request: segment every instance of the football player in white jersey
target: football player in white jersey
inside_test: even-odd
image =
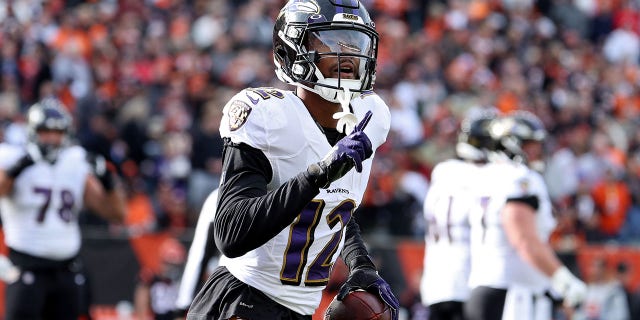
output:
[[[209,278],[190,306],[187,319],[310,319],[318,307],[333,264],[341,256],[351,272],[336,298],[341,299],[350,291],[361,289],[378,294],[390,307],[396,320],[399,304],[388,284],[378,274],[361,237],[359,228],[352,216],[361,201],[368,182],[373,153],[386,139],[390,126],[390,113],[386,104],[372,90],[375,75],[378,35],[367,11],[358,0],[290,0],[281,10],[274,27],[274,60],[278,79],[297,87],[295,92],[266,88],[245,89],[234,96],[225,107],[220,129],[225,142],[223,157],[223,174],[219,191],[218,209],[214,218],[214,237],[221,254],[220,265]]]
[[[0,207],[6,244],[9,249],[9,259],[18,271],[15,278],[8,281],[5,303],[6,313],[5,319],[38,319],[42,318],[77,319],[79,312],[80,291],[84,281],[76,258],[81,245],[81,237],[77,214],[83,207],[87,207],[103,217],[115,222],[121,222],[125,215],[125,198],[121,189],[116,187],[112,173],[107,169],[104,158],[93,158],[90,164],[86,151],[82,147],[71,145],[69,140],[73,122],[65,108],[56,98],[46,98],[30,107],[27,116],[30,140],[26,147],[0,143]]]
[[[540,174],[526,165],[527,157],[522,147],[527,143],[539,143],[545,138],[546,132],[539,121],[531,121],[532,114],[518,113],[504,117],[494,123],[491,130],[498,143],[498,149],[489,163],[481,169],[477,180],[481,182],[476,193],[480,203],[471,210],[471,238],[472,266],[469,281],[472,291],[469,300],[465,306],[465,317],[470,320],[533,319],[552,319],[551,303],[543,294],[550,287],[563,297],[565,306],[574,307],[582,301],[586,292],[586,285],[577,278],[561,263],[548,243],[548,237],[555,224],[545,183]]]
[[[490,125],[499,115],[493,111],[489,111],[468,117],[462,121],[456,150],[457,158],[447,160],[439,163],[435,166],[431,175],[431,185],[424,202],[424,216],[428,226],[425,238],[426,247],[423,273],[420,289],[422,303],[429,308],[429,320],[463,320],[463,304],[469,296],[468,278],[470,266],[469,237],[470,229],[468,217],[471,207],[474,203],[473,190],[477,171],[487,160],[487,151],[496,149],[492,146],[495,142],[489,131]]]
[[[217,252],[213,235],[213,220],[214,214],[217,208],[218,193],[218,189],[210,193],[204,202],[199,215],[193,239],[189,250],[186,264],[182,274],[179,289],[178,296],[175,302],[175,306],[174,313],[177,318],[184,318],[193,299],[203,281],[210,264],[217,264],[216,259]]]

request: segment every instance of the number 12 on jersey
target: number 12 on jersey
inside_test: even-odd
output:
[[[291,226],[288,244],[284,254],[284,260],[281,272],[281,283],[296,286],[300,284],[304,274],[306,274],[304,282],[305,286],[322,286],[328,283],[332,261],[342,239],[342,231],[350,220],[356,205],[354,201],[350,199],[343,201],[326,215],[326,222],[332,230],[339,222],[342,226],[335,232],[317,256],[309,257],[309,250],[315,239],[314,234],[321,220],[325,206],[325,200],[313,199],[305,208]],[[304,267],[310,259],[314,259],[305,271]]]

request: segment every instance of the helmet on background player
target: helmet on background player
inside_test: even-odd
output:
[[[517,111],[505,116],[501,121],[500,128],[496,134],[500,136],[499,141],[499,149],[503,152],[510,158],[528,165],[532,165],[531,161],[536,160],[538,161],[542,159],[529,159],[532,155],[525,152],[525,145],[529,143],[539,144],[540,148],[547,136],[547,132],[542,122],[537,116],[530,112],[526,111]]]
[[[273,33],[273,50],[277,76],[282,81],[316,93],[329,101],[338,103],[342,95],[350,100],[364,92],[372,90],[375,79],[376,60],[378,49],[378,36],[368,12],[358,0],[289,0],[282,9],[275,23]],[[338,78],[326,78],[318,68],[317,63],[324,58],[338,58],[339,64],[338,69],[354,74],[354,79],[342,79],[338,71]],[[342,59],[351,59],[356,64],[342,63]],[[319,46],[324,49],[318,51]]]
[[[37,146],[42,156],[42,158],[52,163],[56,162],[59,151],[69,143],[69,137],[72,127],[72,119],[63,104],[58,100],[54,98],[45,98],[30,107],[27,114],[27,121],[29,141]],[[39,136],[42,131],[56,131],[62,134],[59,141],[45,141]]]
[[[496,150],[498,143],[492,133],[492,127],[499,117],[498,112],[491,110],[489,111],[484,111],[477,115],[473,115],[466,118],[461,122],[460,132],[458,136],[458,141],[456,145],[456,153],[459,158],[470,161],[479,162],[486,161],[488,157],[488,152]]]

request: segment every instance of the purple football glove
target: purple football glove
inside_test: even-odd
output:
[[[398,316],[399,302],[392,292],[388,283],[378,275],[378,273],[375,269],[369,268],[360,268],[351,272],[345,283],[342,286],[337,296],[337,300],[342,300],[349,292],[361,289],[377,295],[388,305],[391,310],[393,320],[397,320]]]
[[[338,141],[329,154],[326,155],[320,162],[310,165],[307,171],[315,179],[316,185],[320,188],[328,188],[332,182],[342,177],[355,166],[356,172],[362,172],[362,162],[370,157],[373,152],[371,142],[363,130],[367,125],[372,115],[371,111],[368,111],[362,120],[357,124],[352,133]]]

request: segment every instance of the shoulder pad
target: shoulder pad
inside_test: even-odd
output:
[[[520,170],[513,170],[511,174],[513,175],[511,187],[511,191],[507,195],[512,198],[525,197],[525,196],[537,194],[539,191],[539,186],[535,183],[535,179],[529,174],[528,170],[523,170],[519,167]]]
[[[387,105],[378,95],[373,92],[367,92],[352,100],[351,99],[351,104],[358,119],[361,119],[367,111],[371,110],[372,114],[371,121],[364,130],[371,141],[374,148],[377,148],[385,142],[391,125],[390,111]]]
[[[459,159],[453,158],[438,163],[434,168],[431,174],[431,179],[432,183],[436,182],[446,184],[450,184],[458,186],[463,185],[468,186],[474,183],[478,167],[474,164]]]
[[[77,145],[73,145],[66,148],[62,151],[57,161],[64,161],[65,165],[67,163],[72,164],[75,168],[85,170],[90,169],[90,165],[91,166],[87,160],[87,151],[82,147]]]
[[[18,159],[24,155],[25,151],[18,146],[6,143],[0,143],[0,169],[6,169],[15,163]]]
[[[449,171],[450,172],[457,169],[457,167],[461,165],[459,160],[455,159],[450,159],[443,161],[436,164],[433,169],[431,173],[431,180],[432,182],[438,180],[439,180],[439,178],[443,176],[447,176]]]
[[[255,148],[262,149],[267,146],[266,136],[269,132],[285,126],[287,122],[286,112],[291,112],[287,109],[291,92],[272,88],[249,88],[241,91],[228,101],[223,110],[223,116],[221,121],[220,130],[221,136],[230,138],[235,143],[245,143]]]
[[[73,157],[78,157],[84,159],[85,159],[87,155],[87,151],[82,147],[77,145],[72,145],[74,146],[69,146],[69,147],[65,149],[68,154]]]

